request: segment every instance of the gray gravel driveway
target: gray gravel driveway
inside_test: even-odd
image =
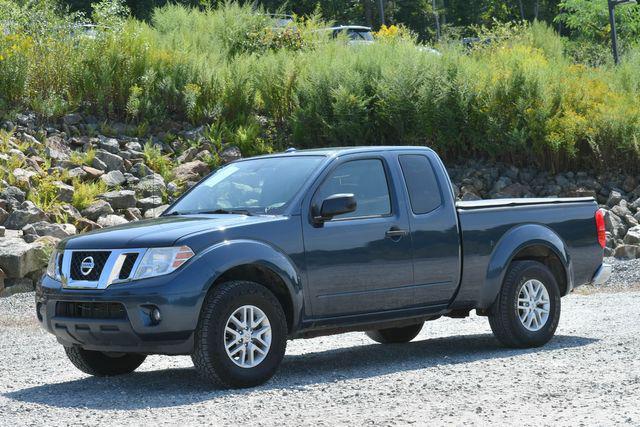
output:
[[[637,264],[615,270],[628,272],[615,278],[616,286],[603,290],[587,289],[563,299],[563,313],[556,337],[543,349],[511,350],[498,347],[485,318],[443,319],[427,323],[418,338],[409,344],[383,345],[373,343],[362,332],[289,342],[287,355],[277,375],[268,384],[252,389],[227,391],[212,389],[199,380],[188,357],[150,357],[135,374],[114,378],[92,378],[81,373],[72,366],[53,337],[40,329],[33,315],[33,293],[0,299],[0,425],[119,425],[166,424],[345,425],[469,424],[568,425],[640,424],[640,290],[631,275],[638,276]]]

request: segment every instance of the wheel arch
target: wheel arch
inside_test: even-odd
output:
[[[289,334],[298,329],[303,308],[303,297],[301,279],[293,263],[285,254],[273,247],[263,242],[247,240],[236,240],[224,242],[211,248],[208,256],[215,265],[211,279],[204,287],[199,309],[200,313],[205,298],[208,293],[214,291],[217,285],[232,280],[244,280],[254,282],[266,287],[274,294],[282,306],[285,313]]]
[[[568,284],[567,271],[558,254],[548,246],[539,244],[524,247],[519,252],[514,255],[509,264],[515,261],[526,260],[530,260],[540,262],[549,268],[557,282],[561,295],[566,295]]]
[[[488,265],[483,291],[478,302],[478,308],[485,309],[492,305],[499,293],[507,271],[513,261],[530,260],[541,262],[549,268],[556,279],[562,296],[566,295],[573,287],[571,258],[564,242],[560,236],[551,229],[545,226],[537,224],[526,224],[514,228],[505,233],[495,246]]]
[[[240,280],[253,282],[262,285],[271,291],[276,297],[282,306],[287,322],[288,331],[291,333],[294,326],[294,314],[293,301],[285,283],[281,276],[271,268],[261,263],[254,263],[250,264],[244,264],[233,267],[223,273],[215,280],[210,289],[210,291],[214,290],[220,284],[230,281]]]

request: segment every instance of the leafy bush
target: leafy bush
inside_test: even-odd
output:
[[[72,205],[79,210],[83,210],[97,200],[97,196],[107,191],[107,187],[105,183],[100,180],[93,182],[85,182],[75,178],[72,183],[74,190]]]
[[[148,141],[143,148],[143,152],[146,164],[155,172],[161,175],[166,181],[170,181],[173,178],[172,173],[173,165],[171,160],[168,155],[163,155],[160,148]]]
[[[18,34],[0,34],[0,89],[2,96],[0,106],[3,110],[9,109],[14,105],[22,103],[24,100],[26,88],[29,63],[28,56],[33,44],[32,40],[29,36]]]
[[[46,212],[54,212],[59,204],[57,196],[58,187],[55,183],[58,177],[47,176],[39,177],[30,190],[27,195],[27,199],[31,201],[42,210]]]
[[[565,42],[565,50],[567,54],[575,63],[587,65],[593,67],[600,67],[613,64],[611,48],[610,45],[599,43],[594,43],[591,41],[578,39]]]
[[[76,151],[72,151],[70,155],[70,162],[73,164],[78,166],[82,165],[91,166],[95,158],[96,151],[92,147],[86,152]]]
[[[521,164],[535,163],[553,170],[577,166],[601,168],[614,166],[638,170],[640,126],[640,50],[627,49],[623,65],[613,68],[601,52],[587,53],[574,42],[569,43],[543,23],[496,25],[475,30],[487,42],[465,51],[458,41],[438,45],[441,55],[418,46],[410,33],[396,27],[383,28],[374,44],[348,44],[344,39],[332,40],[317,17],[300,19],[282,29],[267,15],[248,6],[228,2],[218,8],[192,9],[172,4],[155,10],[149,24],[127,17],[119,2],[104,2],[93,19],[109,23],[88,34],[76,26],[85,19],[28,2],[23,6],[0,4],[0,22],[14,23],[0,38],[0,109],[30,108],[45,117],[56,117],[71,111],[88,111],[104,119],[124,119],[136,125],[140,133],[168,118],[206,125],[216,148],[235,143],[246,156],[295,146],[302,147],[377,144],[412,144],[433,146],[445,157],[484,156]],[[157,172],[170,179],[171,162],[155,148],[148,145],[145,149],[146,162]]]
[[[589,40],[599,42],[608,41],[610,34],[609,20],[607,0],[563,0],[558,4],[561,12],[556,18],[556,21],[562,22],[565,26],[573,31],[583,38]],[[619,31],[627,36],[629,40],[637,39],[640,34],[640,6],[636,5],[627,5],[616,8],[616,15]]]

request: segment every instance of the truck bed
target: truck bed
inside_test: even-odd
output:
[[[576,197],[574,198],[516,198],[494,199],[489,199],[473,201],[460,201],[456,202],[456,207],[459,209],[469,210],[487,208],[511,206],[516,206],[540,204],[548,205],[549,204],[575,203],[580,202],[592,202],[595,200],[590,197]]]
[[[579,198],[544,198],[502,199],[456,202],[456,209],[458,214],[462,249],[462,272],[460,286],[454,305],[464,306],[476,301],[481,306],[488,306],[493,301],[484,301],[484,293],[502,282],[502,277],[498,277],[498,271],[503,271],[497,260],[504,263],[504,259],[532,246],[538,246],[541,258],[552,254],[565,260],[568,265],[567,279],[562,290],[565,295],[577,286],[589,283],[602,262],[602,249],[598,243],[595,219],[595,213],[598,207],[594,199],[590,197]],[[495,270],[496,277],[490,277]]]

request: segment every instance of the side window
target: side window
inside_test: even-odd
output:
[[[391,206],[388,185],[384,168],[381,160],[375,159],[349,161],[339,166],[329,174],[316,193],[314,203],[319,206],[325,198],[335,194],[346,193],[354,194],[357,204],[357,210],[353,212],[337,216],[335,218],[348,218],[387,215],[391,213]]]
[[[412,210],[414,214],[423,214],[431,211],[438,207],[442,204],[441,194],[437,180],[429,159],[423,155],[400,155],[399,160],[406,184]]]

